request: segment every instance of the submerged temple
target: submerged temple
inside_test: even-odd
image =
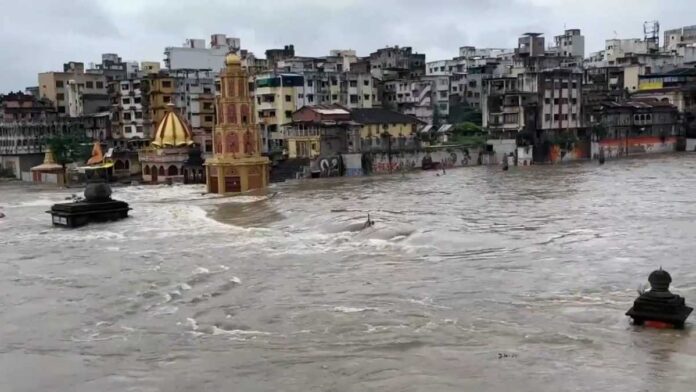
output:
[[[240,56],[234,54],[228,54],[225,61],[226,67],[221,73],[221,94],[217,101],[217,124],[213,137],[213,157],[206,161],[206,180],[208,193],[233,194],[267,187],[269,179],[269,159],[261,155],[260,149],[261,145],[260,131],[254,120],[253,104],[250,98],[247,72],[242,69]]]
[[[176,110],[171,102],[167,107],[167,112],[158,125],[149,148],[139,151],[143,181],[154,183],[171,181],[176,182],[183,182],[186,177],[203,178],[203,166],[194,167],[187,163],[192,150],[196,150],[192,137],[192,133],[189,126]]]

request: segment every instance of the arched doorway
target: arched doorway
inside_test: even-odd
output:
[[[114,166],[115,170],[122,170],[124,169],[124,165],[123,161],[117,159]]]
[[[130,168],[130,161],[128,160],[126,160],[124,165],[124,169],[125,169],[129,170]]]
[[[168,167],[167,174],[169,176],[174,176],[178,175],[178,170],[176,166],[172,165]]]
[[[144,168],[144,174],[146,175],[150,175],[150,167],[146,165]]]
[[[151,169],[151,182],[157,183],[158,181],[158,172],[157,167],[153,165]]]

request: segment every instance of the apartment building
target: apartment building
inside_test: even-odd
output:
[[[108,110],[110,105],[107,90],[106,78],[102,73],[85,72],[84,63],[78,62],[70,62],[63,65],[63,72],[50,72],[38,73],[39,97],[49,99],[59,115],[70,116],[79,116],[85,114],[90,114]]]

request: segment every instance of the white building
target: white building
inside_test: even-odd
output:
[[[237,52],[240,48],[240,42],[239,38],[226,37],[224,34],[215,34],[211,36],[211,44],[207,48],[203,39],[187,39],[181,47],[169,47],[165,48],[165,65],[169,70],[186,69],[209,69],[218,72],[225,66],[224,60],[226,55],[231,52]]]
[[[696,25],[692,25],[674,29],[668,30],[664,32],[664,51],[674,51],[681,47],[692,45],[696,45]]]
[[[585,48],[585,38],[581,33],[581,29],[568,29],[562,34],[554,37],[555,46],[549,49],[555,52],[560,56],[565,57],[573,57],[584,58]]]
[[[648,41],[637,38],[632,38],[628,39],[612,39],[606,40],[604,55],[604,61],[609,65],[614,65],[618,59],[624,58],[628,55],[645,54],[657,52],[658,48],[656,42]]]

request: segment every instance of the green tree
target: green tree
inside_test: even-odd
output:
[[[451,105],[449,115],[449,123],[456,124],[466,122],[471,122],[479,126],[483,125],[482,124],[482,115],[480,111],[472,108],[468,105],[461,103],[457,103],[459,104]]]
[[[486,132],[478,125],[472,122],[464,122],[455,125],[453,129],[452,142],[457,144],[477,147],[481,147],[485,146],[487,137]]]
[[[90,141],[85,135],[78,132],[71,132],[63,134],[51,136],[44,139],[44,143],[51,151],[56,162],[64,167],[68,163],[84,161],[84,160],[88,159],[91,153],[91,145]]]

